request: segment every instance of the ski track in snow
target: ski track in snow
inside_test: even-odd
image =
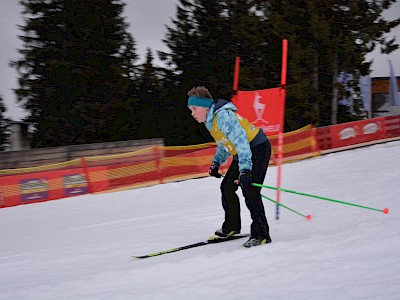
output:
[[[203,178],[114,193],[90,195],[0,209],[0,225],[2,232],[0,247],[0,299],[32,300],[75,299],[81,300],[170,299],[293,299],[307,300],[334,299],[400,299],[400,238],[399,234],[400,186],[400,141],[327,155],[284,165],[282,188],[318,195],[380,209],[389,208],[389,214],[282,192],[282,203],[306,215],[311,214],[313,219],[309,221],[281,207],[279,220],[275,220],[275,205],[265,199],[265,204],[273,242],[267,245],[246,249],[241,246],[245,239],[200,247],[141,260],[132,259],[131,255],[143,255],[203,241],[221,226],[223,214],[220,202],[219,180],[212,178]],[[250,222],[249,213],[241,196],[242,233],[248,233]],[[276,186],[276,168],[271,167],[268,171],[265,185]],[[277,193],[273,190],[263,189],[262,193],[274,199]]]

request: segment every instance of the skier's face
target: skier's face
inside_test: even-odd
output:
[[[191,114],[193,118],[195,118],[197,122],[202,123],[206,121],[207,114],[209,110],[209,108],[202,107],[198,106],[192,106],[193,105],[189,106],[189,108],[191,110]]]

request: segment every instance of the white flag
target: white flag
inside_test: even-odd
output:
[[[360,77],[359,81],[360,89],[362,97],[363,105],[364,109],[369,112],[371,111],[371,79],[370,75],[368,75]]]
[[[389,60],[390,74],[389,94],[389,101],[390,105],[395,106],[400,105],[398,90],[397,78],[396,78],[393,66],[391,60]]]

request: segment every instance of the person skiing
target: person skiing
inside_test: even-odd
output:
[[[241,227],[240,206],[239,198],[236,192],[240,184],[246,205],[250,212],[252,222],[250,228],[250,238],[242,245],[247,248],[264,244],[271,243],[268,224],[261,196],[261,188],[253,186],[252,182],[263,184],[266,174],[271,154],[271,145],[265,133],[238,114],[237,109],[231,102],[221,99],[214,100],[208,89],[203,86],[193,87],[187,94],[188,98],[188,106],[194,119],[200,123],[204,123],[217,144],[216,151],[209,169],[209,174],[220,179],[219,167],[233,154],[233,159],[221,183],[221,192],[222,206],[225,212],[225,219],[221,229],[216,230],[215,235],[222,238],[240,234]]]

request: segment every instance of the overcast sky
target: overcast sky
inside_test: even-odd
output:
[[[147,47],[150,47],[153,51],[162,50],[169,51],[161,41],[165,36],[166,30],[165,26],[171,24],[171,18],[175,16],[178,0],[125,0],[126,5],[124,14],[129,25],[128,29],[132,34],[137,44],[137,52],[140,56],[142,62]],[[7,109],[5,116],[14,120],[19,120],[26,115],[16,102],[16,98],[13,89],[17,88],[17,74],[14,68],[8,66],[10,60],[18,59],[17,48],[21,48],[22,44],[18,36],[21,33],[16,25],[23,25],[21,11],[21,7],[18,0],[0,0],[0,32],[1,36],[0,51],[0,95],[2,95]],[[388,59],[392,60],[397,76],[400,76],[400,49],[388,55],[381,55],[377,49],[366,58],[370,59],[374,58],[373,70],[371,74],[374,77],[389,77]],[[400,0],[398,0],[385,15],[386,18],[392,20],[400,15]],[[400,25],[389,34],[397,36],[397,42],[400,43]]]

